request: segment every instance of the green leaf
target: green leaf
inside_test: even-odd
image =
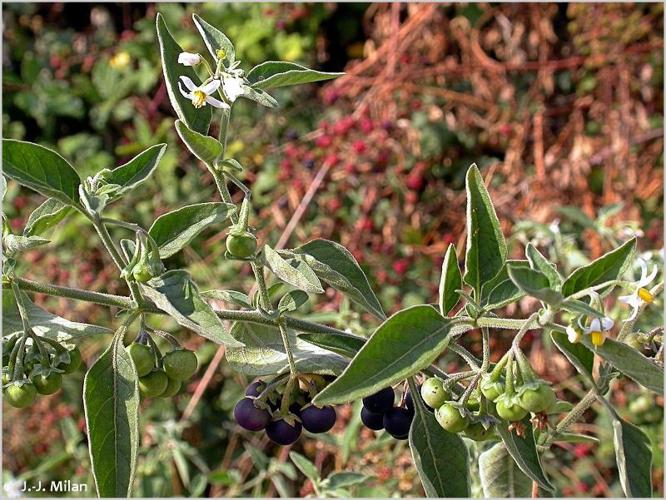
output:
[[[508,264],[507,269],[510,279],[522,290],[527,294],[538,299],[546,304],[557,307],[562,301],[562,295],[558,292],[550,288],[550,282],[546,275],[539,271],[523,266]]]
[[[497,431],[501,438],[507,450],[523,473],[538,483],[541,488],[550,492],[555,490],[545,475],[537,451],[531,424],[525,425],[525,430],[524,435],[520,437],[508,430],[508,425],[505,421],[496,426]]]
[[[325,239],[317,239],[295,249],[294,253],[304,255],[306,263],[311,267],[320,279],[346,295],[353,301],[380,319],[386,319],[385,314],[379,301],[373,291],[365,274],[352,254],[340,244]]]
[[[282,313],[291,312],[296,310],[302,305],[307,302],[309,298],[308,294],[300,290],[292,290],[283,295],[279,302],[278,307],[278,311]]]
[[[314,398],[316,404],[333,404],[346,402],[373,394],[379,390],[413,375],[433,362],[448,345],[451,321],[443,317],[430,305],[418,305],[398,312],[381,324],[360,350],[342,374]]]
[[[414,397],[415,415],[409,431],[409,443],[413,459],[427,497],[450,497],[467,498],[471,496],[471,491],[469,471],[469,456],[467,448],[462,438],[457,434],[453,434],[446,431],[441,427],[431,412],[425,408],[419,397]]]
[[[219,59],[218,54],[218,50],[222,49],[225,54],[223,61],[227,67],[235,61],[235,50],[233,44],[225,34],[213,26],[208,23],[195,13],[192,16],[194,23],[201,35],[207,48],[215,60]]]
[[[517,266],[527,266],[526,261],[518,260],[508,260],[497,275],[482,285],[480,305],[487,310],[491,310],[503,307],[519,299],[524,296],[524,292],[518,288],[508,275],[507,264],[514,264]]]
[[[369,479],[369,477],[363,474],[354,472],[335,472],[327,477],[321,484],[323,488],[331,489],[346,488],[361,484]]]
[[[54,198],[67,205],[78,207],[79,197],[79,186],[81,182],[78,174],[70,164],[55,151],[33,143],[9,139],[3,139],[2,157],[3,161],[3,174],[19,183],[40,193],[47,197]]]
[[[593,286],[617,279],[623,274],[630,262],[635,250],[636,242],[635,238],[628,241],[618,248],[604,255],[587,265],[577,269],[566,279],[562,286],[562,294],[566,297]]]
[[[484,496],[487,498],[511,498],[532,497],[532,480],[519,469],[503,443],[497,443],[491,448],[483,452],[479,457],[479,468],[480,478]]]
[[[210,167],[212,167],[217,159],[223,155],[223,147],[221,143],[213,137],[207,135],[203,135],[190,129],[182,120],[176,120],[175,127],[181,139],[192,153],[201,161]]]
[[[139,442],[139,395],[137,374],[133,363],[122,343],[124,328],[116,333],[110,346],[93,365],[85,376],[83,392],[91,462],[99,497],[124,497],[129,496],[135,469]]]
[[[36,247],[49,243],[49,240],[38,236],[25,236],[9,234],[3,238],[3,250],[5,256],[13,256]]]
[[[178,252],[188,244],[200,233],[209,226],[227,220],[236,210],[235,205],[219,202],[197,204],[189,205],[167,213],[157,218],[149,229],[149,233],[159,247],[160,258],[167,258]]]
[[[652,449],[650,440],[641,429],[621,419],[613,419],[614,442],[616,459],[622,488],[627,498],[646,498],[652,496]]]
[[[315,273],[306,263],[302,261],[293,265],[284,259],[274,250],[270,246],[265,245],[263,250],[267,266],[275,275],[283,281],[297,288],[308,292],[319,293],[323,293],[323,289],[320,282]]]
[[[594,228],[594,221],[589,217],[581,210],[577,207],[571,206],[560,206],[555,208],[558,212],[564,215],[571,220],[579,224],[585,228]]]
[[[28,315],[29,324],[37,335],[46,337],[62,343],[70,343],[91,335],[106,334],[112,333],[111,329],[95,325],[73,322],[59,316],[54,315],[33,303],[25,293],[23,293],[22,300]],[[10,291],[2,291],[2,335],[6,336],[18,332],[23,331],[23,327],[15,297]]]
[[[289,370],[288,361],[281,335],[277,327],[246,322],[236,322],[233,326],[231,332],[235,339],[243,343],[245,347],[227,347],[226,357],[232,369],[241,373],[251,376],[261,376],[272,375]],[[287,329],[288,337],[297,369],[301,372],[335,375],[339,374],[347,365],[347,360],[339,355],[332,353],[299,339],[294,331]]]
[[[582,375],[584,375],[588,382],[593,382],[592,374],[594,359],[594,355],[592,351],[580,343],[572,344],[568,339],[567,335],[561,332],[551,331],[551,337],[553,341],[558,348]]]
[[[298,64],[287,62],[269,61],[260,64],[251,69],[247,74],[247,78],[253,86],[255,88],[264,90],[286,86],[295,85],[333,79],[345,73],[323,72],[309,69]]]
[[[447,249],[442,266],[439,288],[439,306],[440,312],[444,317],[452,310],[459,301],[460,297],[456,290],[462,289],[462,278],[460,269],[458,263],[456,249],[455,245],[450,244]]]
[[[532,269],[538,270],[546,276],[552,289],[559,291],[561,288],[563,281],[562,277],[557,270],[556,266],[545,258],[533,244],[528,242],[525,253]]]
[[[151,279],[146,285],[142,285],[141,288],[145,296],[153,301],[157,307],[173,318],[177,323],[214,342],[229,347],[233,346],[238,347],[243,345],[227,332],[224,326],[209,304],[204,301],[187,272],[183,270],[171,270],[158,277]]]
[[[644,356],[635,349],[623,343],[607,338],[603,345],[594,347],[592,343],[589,335],[585,335],[582,341],[585,345],[614,367],[625,375],[641,385],[654,392],[663,395],[664,393],[664,374],[663,367],[661,367],[648,358]]]
[[[194,107],[190,100],[183,96],[178,86],[179,76],[188,76],[196,85],[200,85],[201,81],[192,67],[188,67],[178,63],[178,56],[183,50],[174,39],[168,29],[162,15],[157,13],[156,24],[165,83],[170,101],[177,115],[190,129],[203,134],[207,133],[212,115],[211,106],[205,106],[198,109]]]
[[[254,101],[264,106],[269,108],[273,108],[278,106],[278,102],[264,90],[258,89],[253,88],[247,85],[243,85],[243,97]]]
[[[356,354],[366,342],[365,338],[356,336],[351,334],[306,333],[299,333],[297,336],[305,341],[335,353],[339,354],[348,358],[353,358]]]
[[[254,308],[247,294],[234,290],[209,290],[199,293],[203,298],[232,303],[241,307],[249,309],[254,309]]]
[[[104,177],[109,184],[115,184],[122,187],[111,194],[112,199],[116,199],[131,191],[150,177],[159,163],[167,147],[167,144],[158,144],[147,149],[136,156],[126,163],[117,167]]]
[[[302,455],[296,452],[289,452],[289,456],[299,470],[309,479],[314,483],[318,483],[320,480],[320,476],[318,471],[316,467],[312,462]]]
[[[474,289],[478,299],[482,284],[491,279],[499,273],[506,259],[507,247],[493,205],[478,168],[473,164],[468,170],[466,178],[467,206],[467,244],[464,281]]]
[[[63,203],[55,198],[50,198],[45,201],[31,213],[29,217],[23,232],[24,236],[35,236],[40,235],[52,227],[56,225],[72,212],[72,207]]]
[[[565,299],[560,305],[560,307],[566,310],[575,314],[582,314],[587,315],[593,317],[601,318],[605,316],[603,312],[598,311],[582,301],[574,299]]]

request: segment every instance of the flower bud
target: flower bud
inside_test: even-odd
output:
[[[199,54],[186,52],[181,52],[178,57],[178,63],[182,64],[185,66],[195,66],[201,63],[202,59]]]

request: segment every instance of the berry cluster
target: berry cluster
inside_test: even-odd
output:
[[[299,380],[306,390],[292,389],[288,385],[280,385],[284,380],[276,380],[270,383],[260,380],[255,381],[246,388],[245,395],[236,405],[234,409],[234,417],[237,423],[246,430],[255,432],[265,430],[267,436],[274,442],[281,445],[289,445],[297,441],[301,434],[303,429],[314,434],[324,433],[330,430],[334,425],[337,417],[335,409],[331,406],[317,406],[311,403],[312,398],[318,389],[328,382],[325,378],[315,375],[299,375]]]
[[[376,431],[384,429],[393,437],[400,440],[404,440],[408,438],[409,431],[414,415],[414,408],[412,396],[410,392],[405,392],[403,406],[394,406],[395,396],[394,388],[388,387],[370,396],[363,398],[363,407],[361,411],[361,419],[365,426]]]
[[[68,349],[64,346],[51,339],[32,337],[29,346],[27,337],[19,334],[3,340],[3,352],[2,383],[4,399],[10,405],[17,408],[23,408],[32,404],[36,399],[38,394],[45,395],[54,394],[62,387],[62,374],[70,374],[76,371],[82,363],[81,354],[78,348]]]
[[[198,361],[195,353],[185,349],[177,348],[162,356],[155,344],[148,345],[135,342],[129,346],[128,351],[134,363],[139,379],[139,387],[140,393],[144,398],[165,397],[172,397],[180,391],[182,383],[192,377],[198,368]]]

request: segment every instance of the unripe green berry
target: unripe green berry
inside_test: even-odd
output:
[[[438,408],[446,402],[450,398],[450,394],[443,386],[442,381],[436,378],[428,378],[423,384],[421,388],[421,396],[424,401],[429,407],[434,409]]]
[[[178,349],[168,353],[164,356],[162,361],[164,369],[169,377],[175,380],[182,381],[186,380],[192,377],[198,368],[198,361],[195,353],[191,351],[183,349]]]

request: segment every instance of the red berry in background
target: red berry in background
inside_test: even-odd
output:
[[[372,231],[372,230],[374,226],[371,219],[367,217],[364,217],[359,220],[358,224],[357,224],[360,230],[365,231]]]
[[[454,243],[455,241],[455,239],[453,235],[449,233],[448,233],[444,235],[443,240],[445,243],[450,244]]]
[[[417,193],[413,191],[408,191],[405,196],[405,201],[406,199],[407,204],[413,205],[417,203],[419,198]]]
[[[336,165],[339,161],[339,158],[337,154],[333,153],[326,156],[324,162],[332,166]]]
[[[356,140],[352,145],[352,147],[357,154],[361,154],[365,152],[367,148],[365,143],[361,140]]]
[[[354,173],[355,171],[355,167],[353,163],[346,163],[344,167],[344,171],[349,174]]]
[[[339,198],[332,198],[327,204],[327,208],[329,212],[334,213],[338,211],[342,206],[342,203]]]
[[[374,130],[375,126],[372,120],[366,117],[365,117],[360,120],[359,124],[362,132],[366,134],[367,134]]]
[[[511,134],[512,130],[512,125],[510,124],[503,124],[499,126],[499,131],[501,135],[507,136]]]
[[[409,269],[410,264],[408,259],[399,259],[393,263],[393,269],[397,274],[402,275],[406,273]]]
[[[586,444],[579,444],[574,447],[574,455],[578,458],[582,458],[588,455],[590,451],[590,446]]]
[[[332,143],[332,139],[327,135],[323,135],[319,137],[315,140],[315,145],[320,148],[325,148],[329,147]]]
[[[420,191],[423,187],[425,183],[422,175],[418,172],[414,172],[409,175],[406,180],[406,186],[410,189],[416,191]]]

